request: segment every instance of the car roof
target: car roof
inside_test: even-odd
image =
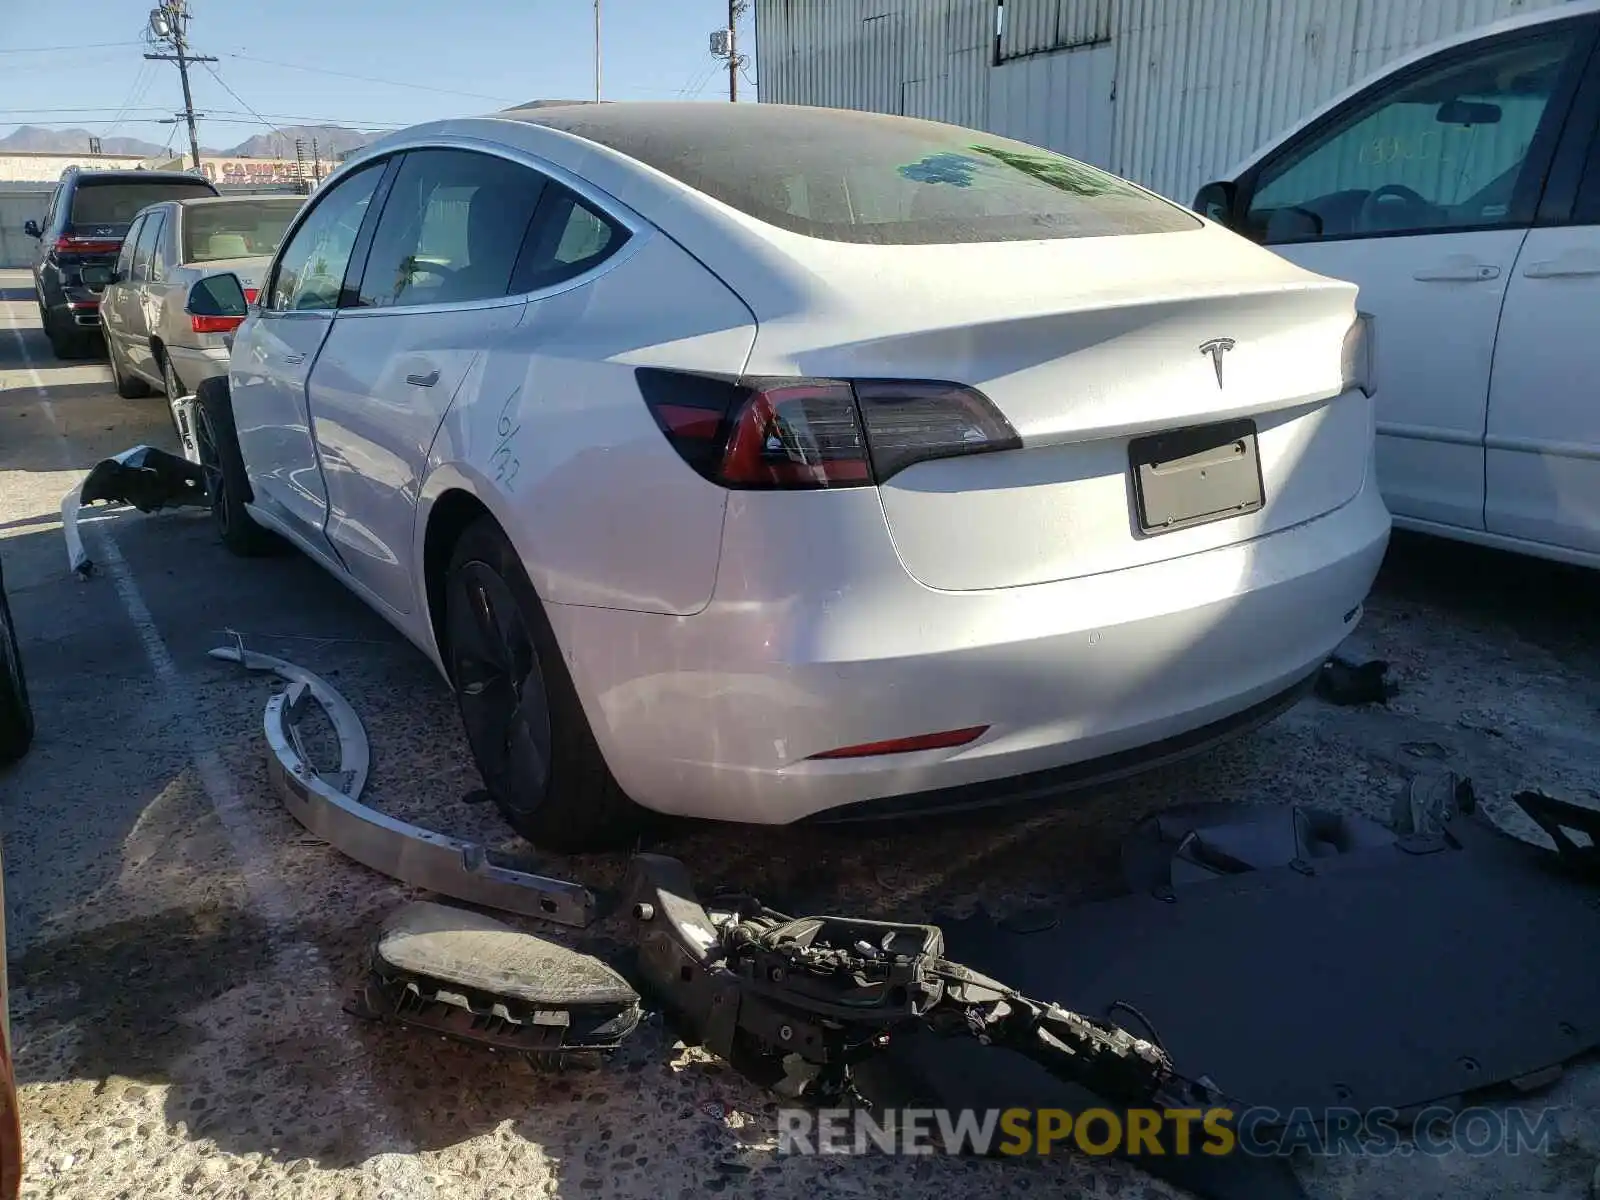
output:
[[[1441,51],[1470,44],[1479,40],[1526,28],[1532,28],[1566,19],[1600,13],[1600,0],[1565,0],[1550,7],[1478,26],[1421,47],[1384,64],[1260,146],[1223,177],[1235,181],[1283,144],[1371,85]]]
[[[203,176],[188,172],[154,171],[119,169],[91,169],[69,168],[70,177],[75,181],[109,179],[114,179],[121,182],[146,183],[167,183],[196,182],[215,187],[211,182]]]
[[[224,205],[251,202],[280,202],[302,204],[306,200],[305,196],[294,194],[262,193],[241,194],[191,197],[175,200],[169,202],[185,208]]]

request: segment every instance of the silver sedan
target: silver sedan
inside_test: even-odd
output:
[[[110,366],[119,395],[131,399],[161,389],[173,406],[173,421],[185,448],[191,444],[180,400],[191,394],[202,380],[227,374],[228,358],[226,336],[238,322],[234,317],[208,314],[190,303],[193,285],[222,271],[236,275],[251,296],[292,218],[305,201],[301,196],[246,195],[169,201],[143,208],[129,228],[115,266],[109,270],[100,306]]]

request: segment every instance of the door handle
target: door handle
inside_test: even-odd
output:
[[[289,365],[298,365],[302,363],[306,357],[304,353],[284,354],[283,361]]]
[[[1554,259],[1531,263],[1523,271],[1524,277],[1536,279],[1566,277],[1580,277],[1600,275],[1600,253],[1592,250],[1580,250],[1560,255]]]
[[[415,373],[407,375],[407,383],[414,386],[425,387],[433,387],[437,382],[441,373],[437,368],[425,374],[419,374]]]
[[[1476,282],[1493,280],[1500,275],[1501,270],[1497,265],[1475,262],[1452,262],[1439,267],[1422,269],[1413,273],[1414,280],[1426,282]]]

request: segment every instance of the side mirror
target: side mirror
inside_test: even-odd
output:
[[[116,273],[112,267],[99,264],[87,264],[80,269],[80,278],[83,284],[92,289],[100,289],[115,281]]]
[[[1441,104],[1436,112],[1435,119],[1440,124],[1467,126],[1498,124],[1502,118],[1502,110],[1500,106],[1490,103],[1455,100],[1451,100]]]
[[[31,237],[37,239],[42,237],[42,231],[36,220],[32,219],[24,221],[23,230],[26,235]]]
[[[244,288],[238,276],[230,271],[205,277],[191,287],[186,307],[188,314],[197,317],[230,318],[242,319],[248,313],[248,302]]]
[[[1193,210],[1210,220],[1231,228],[1233,224],[1232,216],[1238,197],[1237,184],[1232,181],[1213,181],[1199,188],[1192,206]]]

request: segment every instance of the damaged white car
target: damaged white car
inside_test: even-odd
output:
[[[1314,275],[1142,189],[1054,153],[968,129],[883,115],[799,107],[684,104],[558,105],[414,127],[369,146],[322,186],[293,224],[234,340],[229,376],[199,389],[200,456],[224,541],[255,554],[284,538],[325,566],[432,658],[453,686],[485,786],[513,826],[540,845],[573,849],[628,839],[649,811],[761,823],[863,818],[1049,795],[1191,753],[1266,720],[1297,698],[1356,622],[1384,552],[1391,522],[1374,484],[1368,329],[1352,285]]]

